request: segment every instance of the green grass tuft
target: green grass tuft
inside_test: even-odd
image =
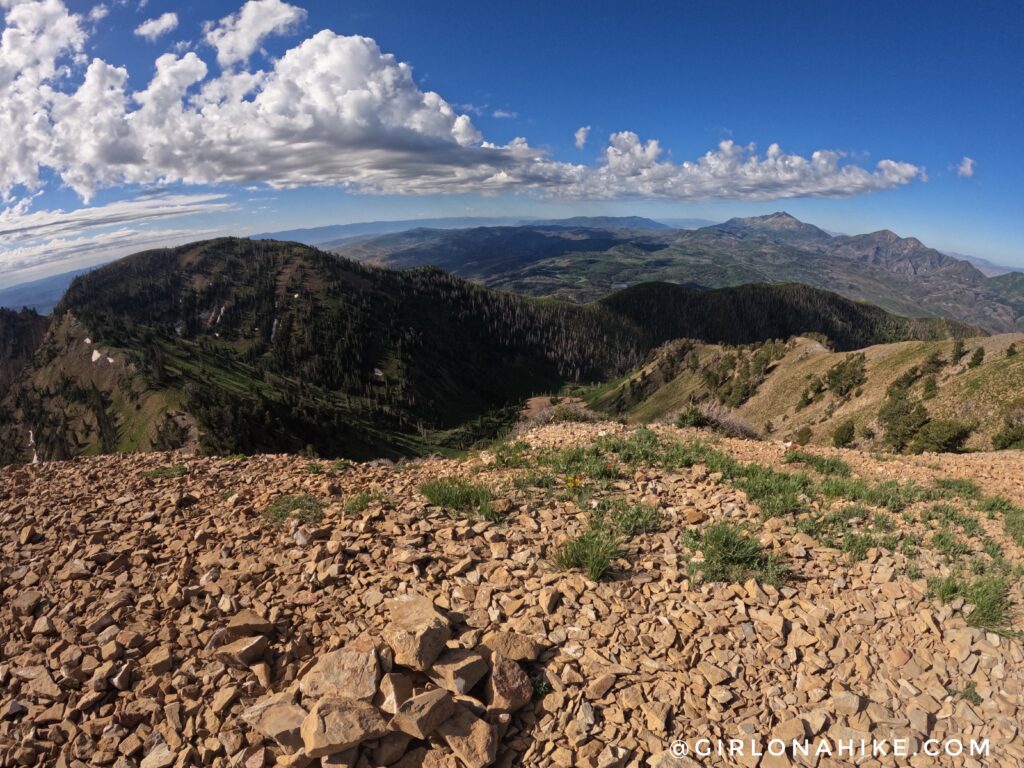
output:
[[[851,473],[850,466],[843,460],[832,457],[825,457],[801,450],[790,450],[784,455],[784,463],[803,463],[823,475],[831,475],[843,477],[848,477]]]
[[[784,562],[772,555],[765,553],[760,543],[737,527],[727,523],[719,523],[710,526],[699,533],[696,543],[704,555],[703,562],[693,564],[694,569],[703,580],[742,583],[752,578],[761,583],[777,585],[785,581],[788,575],[788,568]]]
[[[954,478],[939,478],[934,481],[935,487],[942,493],[945,498],[958,498],[966,500],[980,499],[982,494],[980,487],[974,482],[966,479]]]
[[[185,476],[187,472],[186,466],[182,464],[160,467],[150,470],[144,471],[140,473],[142,477],[152,479],[170,479],[179,478]]]
[[[371,502],[380,498],[379,492],[362,491],[346,500],[343,509],[346,515],[352,514],[352,515],[361,513],[368,507]]]
[[[439,506],[451,511],[478,515],[487,519],[498,519],[491,506],[492,494],[488,487],[456,478],[440,478],[423,484],[419,489],[432,505]]]
[[[530,445],[523,441],[517,441],[512,443],[501,443],[494,448],[495,460],[496,466],[510,468],[521,468],[529,466],[530,462]]]
[[[606,526],[592,523],[590,527],[578,536],[565,542],[558,548],[554,559],[559,566],[566,569],[581,569],[593,580],[597,581],[609,571],[613,563],[622,553],[616,534]]]
[[[930,594],[943,602],[949,602],[959,597],[974,607],[967,618],[968,625],[1000,632],[1006,631],[1006,620],[1010,605],[1008,596],[1009,585],[1005,578],[998,576],[983,576],[970,581],[966,580],[961,576],[953,574],[930,583]]]
[[[641,504],[621,504],[612,506],[609,512],[608,517],[612,526],[625,537],[631,537],[640,533],[649,533],[659,530],[662,524],[661,514],[656,508]]]
[[[287,495],[276,498],[263,510],[262,516],[270,523],[278,526],[282,525],[290,518],[294,517],[306,524],[319,524],[323,519],[323,503],[314,496],[305,494],[303,495]]]

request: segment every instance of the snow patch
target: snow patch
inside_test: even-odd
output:
[[[98,361],[102,357],[102,353],[98,350],[93,350],[91,357],[91,361],[94,363]]]
[[[92,342],[91,338],[87,337],[84,339],[84,343],[87,345],[91,345],[93,343]]]

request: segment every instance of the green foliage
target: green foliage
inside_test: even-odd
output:
[[[379,492],[362,491],[346,500],[343,508],[346,515],[352,515],[361,513],[368,507],[371,502],[380,498]]]
[[[966,353],[966,348],[964,340],[961,338],[956,338],[953,347],[951,354],[951,358],[954,363],[958,363]]]
[[[771,468],[752,463],[743,465],[726,454],[698,441],[684,444],[674,444],[667,447],[663,454],[662,463],[667,468],[688,467],[703,463],[711,472],[719,472],[739,489],[745,492],[750,500],[759,506],[764,517],[773,517],[798,511],[804,507],[802,496],[811,486],[810,480],[804,474],[779,472]]]
[[[1004,414],[1004,424],[1002,429],[993,436],[993,446],[996,450],[1015,449],[1024,449],[1024,401],[1018,401],[1011,404]]]
[[[921,372],[925,375],[933,379],[937,373],[945,367],[947,361],[936,351],[929,356],[921,368]]]
[[[615,531],[602,523],[592,521],[590,526],[578,536],[563,543],[556,551],[555,562],[564,569],[581,569],[594,581],[600,580],[610,569],[615,560],[623,554]]]
[[[265,520],[274,525],[279,526],[290,518],[294,517],[306,524],[319,524],[323,519],[323,504],[317,497],[307,494],[301,495],[286,495],[275,498],[263,511],[262,515]]]
[[[968,367],[973,369],[978,367],[982,364],[985,355],[985,351],[983,347],[976,348],[968,362]]]
[[[972,580],[968,580],[957,574],[951,574],[943,578],[935,580],[929,585],[931,595],[944,603],[962,597],[966,603],[972,605],[973,609],[967,617],[967,622],[972,626],[999,632],[1005,630],[1005,623],[1010,604],[1008,595],[1009,585],[1005,577],[990,575]]]
[[[306,469],[308,473],[313,474],[319,475],[325,473],[325,469],[323,465],[319,463],[314,462],[307,465]]]
[[[939,478],[934,481],[935,487],[941,491],[944,496],[965,499],[976,499],[981,498],[982,492],[980,487],[974,482],[968,479],[956,478]]]
[[[523,441],[517,441],[510,443],[501,443],[494,448],[495,462],[496,466],[510,468],[520,468],[529,466],[530,462],[530,448],[529,444]]]
[[[853,563],[865,559],[870,549],[882,547],[893,550],[900,546],[907,555],[916,552],[916,540],[892,533],[896,525],[887,515],[881,514],[870,515],[868,510],[861,506],[853,505],[821,515],[805,518],[798,522],[797,529],[819,540],[823,545],[843,551]]]
[[[809,466],[821,474],[826,475],[835,475],[843,477],[849,476],[851,472],[849,465],[841,459],[833,457],[825,457],[805,451],[791,450],[784,455],[783,462],[788,463],[801,463]]]
[[[833,434],[833,445],[838,448],[845,448],[852,444],[855,438],[855,425],[853,419],[846,419],[837,426]]]
[[[897,452],[904,451],[921,429],[928,422],[929,416],[923,405],[914,401],[904,387],[890,391],[879,412],[879,421],[883,428],[883,441]]]
[[[632,466],[646,465],[651,466],[657,463],[661,455],[661,445],[656,433],[647,428],[640,428],[631,433],[628,437],[613,437],[599,442],[598,449],[604,452],[609,452],[617,454],[621,460]]]
[[[703,561],[692,564],[695,572],[705,581],[716,581],[742,583],[752,578],[759,582],[774,585],[782,584],[788,576],[788,567],[781,559],[765,552],[757,540],[747,535],[739,528],[727,523],[720,523],[709,526],[700,532],[695,544],[703,554]]]
[[[1007,423],[1000,431],[993,436],[992,442],[995,450],[1004,450],[1011,449],[1020,450],[1024,449],[1024,423],[1018,424]]]
[[[187,473],[187,467],[181,463],[176,465],[164,466],[144,471],[140,473],[141,477],[152,479],[170,479],[184,477]]]
[[[596,421],[598,417],[593,413],[578,405],[572,404],[558,404],[553,407],[548,415],[548,421],[551,423],[583,423]]]
[[[943,419],[935,419],[927,422],[917,431],[907,448],[912,453],[918,454],[926,452],[945,453],[960,452],[963,448],[964,444],[973,430],[972,426],[955,420]]]
[[[937,551],[942,554],[951,562],[955,561],[962,555],[970,552],[970,547],[960,539],[951,530],[945,529],[936,532],[931,538],[930,545]]]
[[[696,405],[692,403],[678,415],[675,423],[677,427],[686,427],[703,428],[709,426],[709,420],[702,410]]]
[[[598,504],[591,514],[586,529],[576,537],[562,543],[555,552],[554,560],[559,566],[568,569],[578,568],[584,570],[596,582],[612,567],[613,562],[624,554],[623,544],[636,535],[659,530],[662,525],[661,512],[650,506],[616,499]]]
[[[549,489],[554,488],[557,484],[557,479],[552,473],[544,471],[538,470],[529,472],[516,478],[513,482],[515,487],[523,490],[536,488],[541,489]]]
[[[953,696],[957,696],[966,700],[977,707],[982,704],[984,700],[977,691],[977,683],[971,680],[962,691],[951,688],[947,688],[948,693]]]
[[[978,505],[979,510],[994,515],[1002,516],[1007,535],[1018,545],[1024,547],[1024,507],[1020,507],[1004,497],[993,496],[984,498]]]
[[[937,396],[938,390],[937,378],[933,373],[925,377],[922,388],[922,399],[927,400],[933,399]]]
[[[559,450],[540,456],[538,460],[550,467],[555,473],[565,476],[582,476],[597,481],[608,481],[620,478],[621,471],[612,457],[605,456],[599,446],[576,446],[568,449]]]
[[[612,505],[607,511],[608,522],[613,528],[625,537],[630,538],[641,533],[649,533],[659,530],[662,524],[662,516],[656,508],[644,504],[620,502]]]
[[[849,355],[841,362],[831,367],[826,374],[826,381],[830,391],[838,397],[844,397],[867,381],[866,368],[866,357],[863,352]]]
[[[445,477],[429,481],[420,486],[420,491],[432,505],[442,507],[450,511],[479,515],[488,519],[493,519],[495,514],[491,506],[492,494],[488,487],[458,478]]]
[[[796,432],[793,437],[794,442],[799,445],[804,446],[810,442],[813,436],[812,429],[807,425],[802,425]]]
[[[816,491],[827,498],[839,498],[854,502],[859,502],[885,508],[893,512],[899,512],[912,504],[923,501],[935,500],[937,492],[911,483],[901,484],[897,481],[885,481],[876,485],[859,478],[825,477],[816,487]]]
[[[938,504],[922,513],[921,518],[923,522],[939,521],[943,526],[958,526],[966,535],[978,537],[983,536],[984,531],[977,519],[961,511],[955,506],[948,504]]]
[[[550,682],[542,675],[539,674],[532,677],[531,679],[534,695],[538,697],[542,697],[552,692],[553,688]]]

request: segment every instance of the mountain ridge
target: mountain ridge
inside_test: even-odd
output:
[[[744,344],[772,334],[824,333],[841,348],[899,339],[971,334],[974,330],[945,321],[911,321],[805,286],[757,286],[708,292],[671,285],[655,285],[587,305],[536,299],[491,290],[430,267],[396,271],[364,265],[294,243],[227,238],[137,254],[77,278],[55,312],[46,338],[5,400],[7,461],[24,455],[25,437],[32,428],[41,456],[56,458],[97,451],[152,449],[197,440],[208,452],[301,451],[355,457],[396,456],[471,443],[505,418],[500,412],[528,396],[554,391],[567,382],[599,382],[633,369],[654,346],[676,336],[702,334],[713,340]]]
[[[716,288],[751,283],[796,282],[835,292],[854,300],[870,302],[898,315],[923,317],[944,316],[998,333],[1024,330],[1024,291],[1013,282],[987,277],[974,266],[929,247],[916,238],[903,238],[886,229],[863,235],[832,235],[783,212],[765,216],[741,218],[693,230],[606,231],[602,239],[529,226],[467,229],[456,233],[440,232],[413,243],[398,235],[366,239],[355,245],[332,249],[341,255],[383,266],[402,268],[424,264],[438,264],[456,274],[494,288],[584,302],[598,299],[617,289],[642,282],[665,281]]]

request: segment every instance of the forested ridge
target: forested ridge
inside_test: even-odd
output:
[[[766,285],[702,292],[665,284],[641,286],[589,305],[533,298],[492,290],[429,267],[398,271],[364,265],[298,244],[227,238],[137,254],[77,278],[55,310],[53,324],[83,327],[94,345],[112,350],[131,367],[104,385],[66,381],[75,365],[61,365],[61,355],[72,354],[51,339],[40,352],[38,365],[58,363],[59,377],[28,377],[5,401],[8,424],[33,422],[42,444],[54,455],[79,452],[83,446],[65,440],[77,408],[91,413],[85,439],[105,450],[124,445],[129,422],[140,419],[142,391],[161,393],[169,404],[145,441],[163,444],[185,434],[168,414],[180,412],[196,421],[203,448],[210,452],[301,451],[362,457],[420,452],[438,446],[462,447],[510,417],[509,407],[531,395],[554,391],[567,382],[601,382],[636,368],[653,348],[669,338],[694,337],[737,344],[810,332],[829,336],[839,348],[949,332],[951,326],[910,321],[803,286]],[[94,377],[88,366],[78,377]]]

